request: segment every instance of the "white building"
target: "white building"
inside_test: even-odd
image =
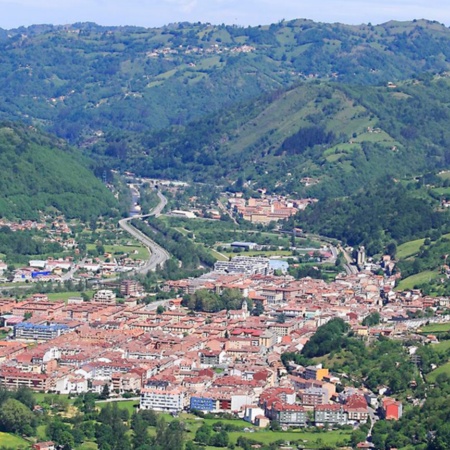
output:
[[[56,391],[62,394],[67,394],[74,393],[79,394],[83,393],[88,392],[88,381],[82,377],[75,377],[70,375],[60,379],[56,383]]]
[[[265,415],[265,411],[261,408],[255,405],[248,405],[245,407],[245,411],[243,419],[244,420],[248,422],[255,423],[257,415],[258,416],[263,416]]]
[[[184,408],[185,396],[183,390],[179,388],[170,389],[166,390],[154,388],[144,388],[141,390],[140,409],[149,409],[159,411],[164,411],[179,412]]]
[[[241,273],[251,275],[255,274],[259,274],[266,275],[270,273],[270,261],[268,258],[258,257],[237,256],[228,261],[217,261],[214,266],[214,271],[222,273]]]
[[[96,292],[93,297],[93,300],[97,302],[106,303],[115,303],[116,301],[116,295],[113,291],[105,289]]]

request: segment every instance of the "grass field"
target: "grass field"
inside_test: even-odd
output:
[[[432,191],[440,196],[446,196],[450,195],[450,187],[443,187],[439,188],[436,188],[432,189]]]
[[[220,261],[228,261],[228,259],[225,254],[223,254],[219,252],[214,249],[208,249],[215,258]]]
[[[447,341],[443,341],[438,344],[433,344],[432,348],[436,350],[438,353],[442,354],[447,352],[450,348],[450,340],[445,340]]]
[[[399,285],[397,286],[396,290],[400,291],[404,290],[413,289],[414,286],[422,284],[428,282],[432,279],[436,278],[438,275],[438,271],[425,271],[420,273],[419,273],[406,278],[400,281]]]
[[[31,444],[25,440],[20,437],[8,433],[0,432],[0,442],[1,446],[2,446],[13,449],[27,449],[31,448]]]
[[[437,376],[443,373],[448,374],[446,375],[450,376],[450,362],[447,363],[439,367],[430,373],[426,376],[427,381],[433,383],[436,381]]]
[[[119,409],[127,409],[131,417],[132,413],[137,409],[134,407],[139,405],[139,400],[121,400],[114,403],[117,403]],[[107,405],[110,405],[114,402],[96,402],[96,406],[102,409],[103,408]]]
[[[110,253],[114,256],[116,254],[121,254],[125,253],[129,254],[129,257],[134,260],[139,259],[144,260],[149,258],[149,254],[148,250],[144,247],[140,245],[122,245],[116,244],[118,245],[104,245],[105,253]],[[97,246],[94,244],[87,244],[87,250],[94,250]]]
[[[67,394],[57,394],[41,393],[35,392],[34,391],[33,396],[38,404],[43,403],[45,399],[45,398],[49,397],[62,398],[68,399],[69,403],[73,403],[75,399],[71,398],[69,399],[69,395]]]
[[[405,242],[405,243],[398,246],[396,255],[397,259],[404,259],[408,257],[412,256],[418,253],[420,248],[424,243],[425,239],[418,239],[413,241]]]
[[[450,331],[450,323],[438,323],[436,324],[431,324],[424,326],[420,328],[420,332],[429,334],[430,333],[439,333],[446,332]]]
[[[98,448],[97,444],[92,442],[86,442],[80,445],[81,446],[76,447],[76,450],[97,450]]]
[[[51,293],[47,294],[48,297],[50,301],[64,300],[66,302],[71,297],[81,297],[81,293],[77,291],[72,291],[68,292],[56,293]],[[91,298],[92,298],[94,291],[85,291],[86,294]]]
[[[229,433],[230,440],[232,443],[236,443],[237,439],[241,436],[254,440],[263,444],[269,444],[276,441],[282,440],[291,442],[300,440],[307,444],[307,448],[321,448],[324,446],[334,446],[338,443],[345,443],[350,437],[350,431],[343,431],[341,430],[318,433],[303,431],[293,431],[279,432],[267,431],[257,431],[253,433],[233,432]]]

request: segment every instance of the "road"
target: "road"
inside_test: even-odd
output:
[[[340,245],[339,245],[338,249],[343,255],[346,262],[344,265],[347,275],[356,274],[359,272],[358,268],[354,265],[353,264],[353,260],[352,258],[344,248]]]
[[[150,258],[144,265],[135,270],[136,273],[144,274],[151,270],[155,270],[158,265],[164,264],[166,260],[168,260],[170,256],[168,252],[157,244],[147,236],[145,235],[131,224],[130,221],[134,219],[142,219],[151,216],[158,217],[161,213],[167,203],[167,199],[159,190],[157,194],[160,200],[159,204],[153,209],[151,213],[143,215],[135,215],[131,217],[119,220],[119,226],[144,245],[150,251]]]
[[[219,198],[217,201],[218,207],[226,214],[227,214],[236,225],[239,225],[234,216],[230,212],[223,204]]]
[[[375,411],[372,407],[369,406],[368,409],[370,420],[370,426],[366,439],[367,442],[372,442],[372,431],[375,424],[379,419]]]

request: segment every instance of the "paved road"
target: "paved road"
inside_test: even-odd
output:
[[[344,265],[347,275],[355,274],[359,273],[359,272],[358,268],[354,265],[353,264],[353,260],[352,258],[344,248],[340,245],[339,245],[338,249],[343,255],[346,262]]]
[[[168,260],[170,256],[168,252],[157,244],[147,236],[146,236],[129,222],[133,219],[140,219],[152,216],[158,217],[163,209],[167,205],[167,200],[161,192],[158,192],[158,196],[161,202],[154,208],[150,214],[140,215],[136,215],[132,217],[126,218],[119,221],[119,226],[143,244],[150,251],[150,258],[143,266],[135,270],[135,272],[144,274],[151,270],[155,270],[158,265],[164,264],[166,260]]]
[[[218,199],[217,202],[219,209],[220,209],[231,218],[232,221],[237,225],[239,225],[237,221],[230,211],[224,206],[220,199]]]

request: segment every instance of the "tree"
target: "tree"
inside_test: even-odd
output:
[[[386,254],[390,256],[394,259],[396,255],[397,250],[397,246],[395,242],[390,242],[386,247]]]
[[[222,430],[215,434],[211,440],[212,445],[218,447],[227,447],[229,440],[228,434],[226,431]]]
[[[165,311],[165,309],[163,305],[158,305],[157,310],[156,308],[156,313],[159,315],[163,314]]]
[[[134,413],[132,417],[132,423],[131,427],[133,431],[132,445],[135,449],[144,446],[150,446],[150,438],[147,431],[147,424],[143,419],[141,414]]]
[[[381,317],[379,313],[378,312],[374,312],[372,313],[371,313],[363,319],[362,324],[364,326],[371,326],[376,325],[380,323]]]
[[[25,387],[20,387],[15,394],[15,399],[19,401],[29,408],[32,411],[36,403],[35,398],[32,391],[29,388]]]
[[[350,440],[352,447],[356,448],[357,444],[361,442],[364,442],[366,438],[366,433],[358,429],[356,429],[351,433]]]
[[[33,434],[33,429],[35,425],[34,420],[34,416],[30,409],[18,400],[9,397],[2,405],[0,412],[0,429],[6,432],[18,433],[22,434],[31,435]]]
[[[280,431],[281,429],[280,423],[276,420],[271,420],[270,425],[270,429],[273,431]]]
[[[73,447],[75,442],[74,437],[71,432],[70,426],[62,422],[59,418],[56,418],[50,422],[46,429],[46,433],[49,438],[57,443],[57,444],[71,448]]]
[[[105,400],[109,398],[110,394],[109,384],[108,386],[107,382],[103,387],[102,391],[99,397],[100,399]]]
[[[259,316],[264,313],[264,305],[261,303],[263,302],[257,301],[259,302],[255,302],[255,306],[253,310],[252,311],[252,315],[257,316]]]
[[[286,317],[284,313],[281,313],[277,315],[276,318],[277,323],[285,323],[286,319]]]
[[[195,440],[197,443],[205,445],[209,445],[213,431],[211,426],[205,423],[204,423],[196,430]]]

